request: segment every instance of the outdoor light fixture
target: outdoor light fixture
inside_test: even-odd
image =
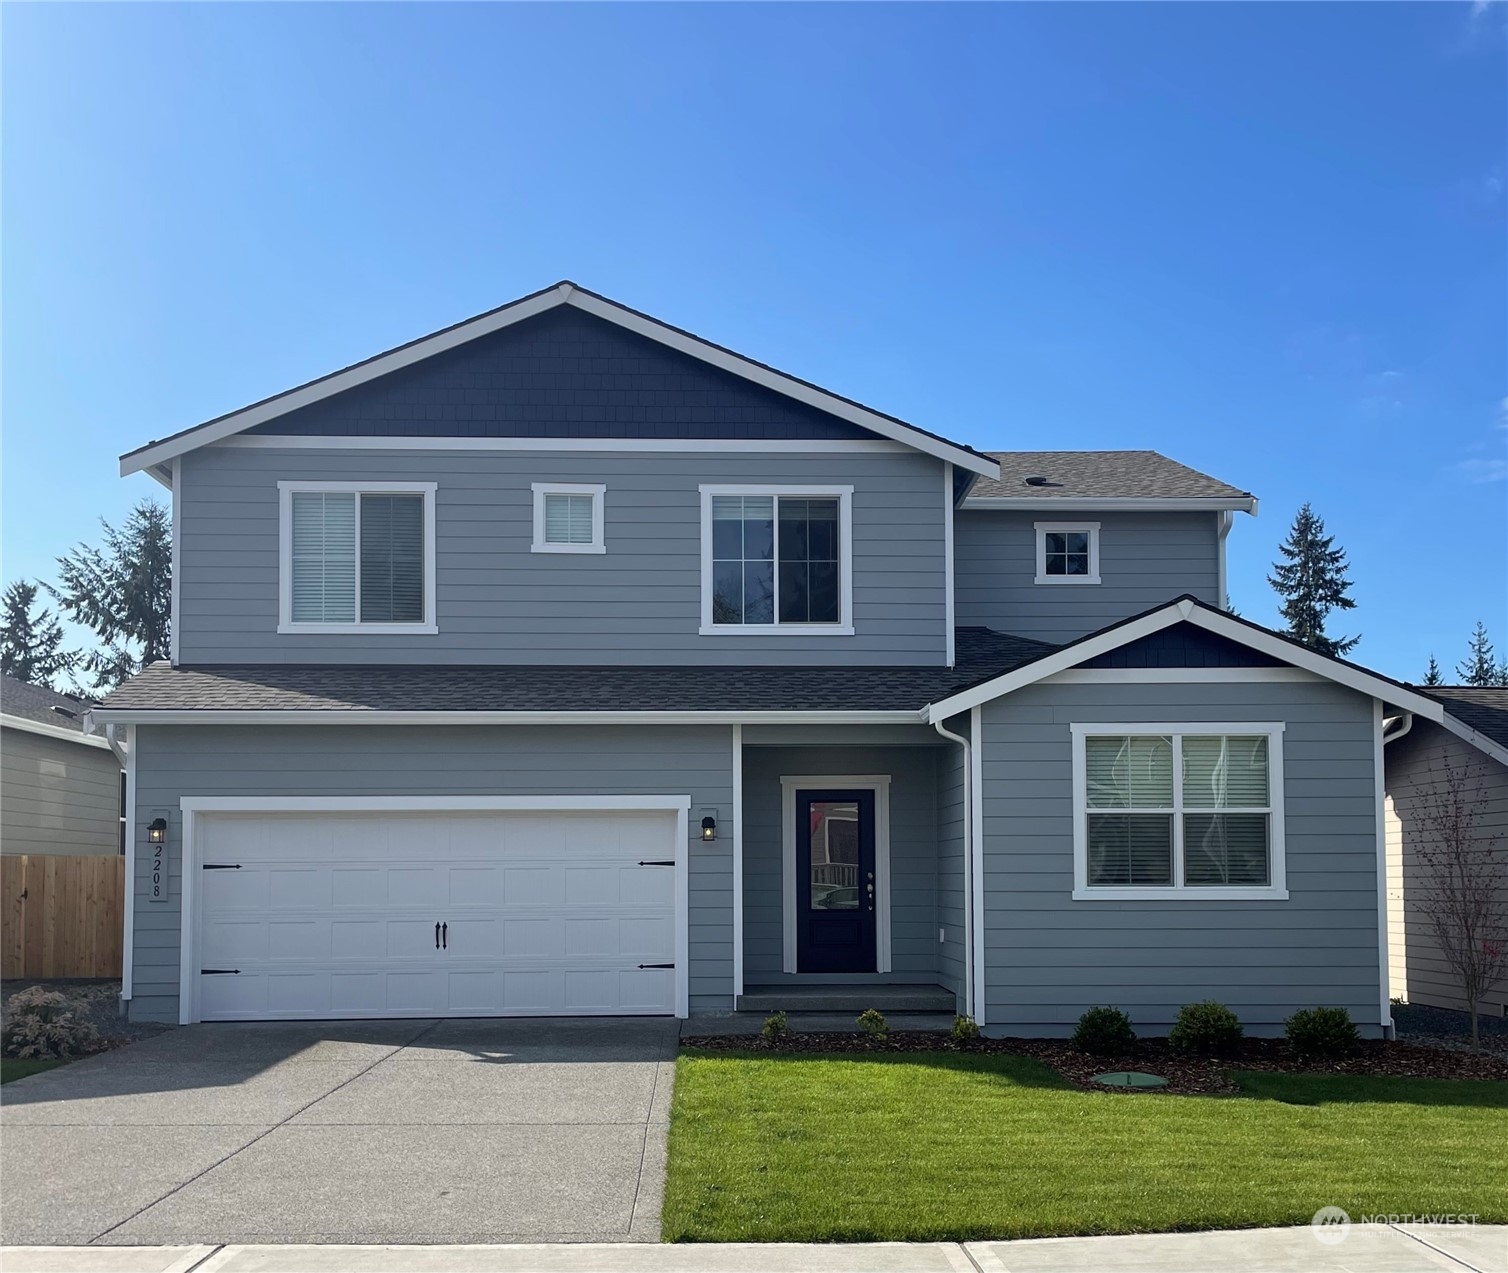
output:
[[[167,821],[162,817],[157,817],[148,824],[147,831],[147,837],[150,844],[162,844],[166,843]]]
[[[711,815],[703,817],[701,824],[701,841],[706,842],[714,842],[717,837],[716,830],[717,826],[716,819]]]

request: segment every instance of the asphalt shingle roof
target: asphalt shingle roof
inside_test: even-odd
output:
[[[957,630],[957,665],[951,669],[940,667],[477,666],[227,665],[186,668],[156,662],[108,696],[101,705],[104,710],[223,711],[259,710],[338,711],[911,711],[1053,652],[1056,646],[976,627]]]
[[[1448,712],[1482,735],[1503,746],[1508,746],[1508,687],[1479,688],[1475,687],[1420,687],[1420,692],[1440,700]]]
[[[91,704],[78,698],[8,676],[0,676],[0,711],[6,714],[62,728],[82,731],[84,713]]]
[[[1013,498],[1040,499],[1047,503],[1055,499],[1124,498],[1168,499],[1173,498],[1251,498],[1250,493],[1149,450],[1131,451],[1050,451],[986,453],[1001,463],[1002,479],[979,478],[969,494],[972,499]],[[1048,478],[1047,485],[1028,485],[1024,479],[1037,474]]]

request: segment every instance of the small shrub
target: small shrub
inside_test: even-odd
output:
[[[1169,1043],[1174,1050],[1189,1053],[1211,1055],[1225,1055],[1234,1051],[1240,1043],[1244,1030],[1236,1014],[1223,1004],[1213,1001],[1183,1005],[1169,1034]]]
[[[9,1022],[0,1041],[0,1054],[21,1059],[68,1059],[83,1054],[98,1038],[98,1032],[92,1024],[75,1016],[70,1008],[68,999],[61,993],[34,986],[20,991],[10,997],[6,1006]]]
[[[776,1042],[782,1039],[788,1034],[789,1030],[787,1015],[784,1011],[777,1011],[766,1018],[761,1029],[761,1034],[767,1041]]]
[[[980,1038],[980,1029],[972,1016],[966,1015],[956,1016],[951,1029],[951,1037],[954,1042],[960,1044],[975,1042]]]
[[[1359,1042],[1357,1030],[1346,1009],[1337,1007],[1318,1007],[1298,1011],[1285,1020],[1285,1035],[1290,1045],[1297,1054],[1310,1057],[1342,1057],[1355,1052]]]
[[[863,1011],[857,1018],[857,1023],[862,1030],[872,1038],[882,1038],[888,1034],[889,1027],[882,1013],[872,1007]]]
[[[1072,1042],[1081,1051],[1095,1055],[1114,1056],[1130,1051],[1136,1039],[1131,1021],[1125,1013],[1115,1007],[1092,1007],[1081,1016],[1073,1033]]]

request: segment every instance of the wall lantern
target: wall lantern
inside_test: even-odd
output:
[[[148,824],[147,831],[147,838],[149,843],[155,845],[165,844],[166,840],[168,823],[164,817],[157,817]]]
[[[716,819],[711,815],[701,818],[701,842],[714,842],[717,837],[717,826]]]

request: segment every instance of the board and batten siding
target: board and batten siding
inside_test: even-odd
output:
[[[984,706],[986,1020],[991,1033],[1066,1035],[1087,1007],[1112,1004],[1127,1012],[1140,1033],[1165,1033],[1183,1004],[1211,998],[1229,1006],[1253,1035],[1275,1035],[1293,1011],[1322,1004],[1344,1006],[1366,1036],[1380,1035],[1382,971],[1379,966],[1377,803],[1371,699],[1329,682],[1034,685]],[[1074,901],[1071,723],[1283,722],[1287,901]]]
[[[121,769],[113,754],[107,749],[5,727],[0,730],[0,785],[4,785],[0,808],[0,851],[7,854],[114,855],[121,851]]]
[[[726,838],[705,846],[695,839],[698,809],[715,808],[720,822],[732,813],[732,734],[728,726],[415,726],[179,727],[146,725],[137,728],[137,855],[132,1019],[178,1020],[182,822],[179,803],[183,796],[398,796],[687,795],[691,799],[689,878],[690,1010],[728,1010],[732,1007],[731,852]],[[150,862],[144,827],[159,813],[169,820],[169,898],[162,902],[149,902]]]
[[[181,457],[178,647],[184,665],[237,663],[838,664],[941,664],[946,652],[944,475],[941,461],[905,449],[834,454],[293,450],[209,446]],[[437,635],[279,634],[279,480],[435,482]],[[853,636],[774,634],[701,636],[701,484],[852,485]],[[534,482],[604,483],[605,554],[532,553]]]
[[[935,983],[938,979],[937,905],[938,857],[937,746],[784,747],[747,745],[744,750],[744,935],[745,985],[776,984],[784,980],[782,863],[783,843],[782,776],[890,776],[890,903],[892,972],[888,974],[824,974],[818,980]]]
[[[1042,511],[961,511],[957,514],[955,538],[957,624],[964,626],[981,626],[1050,642],[1066,642],[1187,593],[1210,605],[1224,604],[1219,594],[1218,514],[1209,512],[1060,512],[1045,501]],[[1036,585],[1036,530],[1036,521],[1100,523],[1100,585]]]
[[[1495,840],[1500,865],[1508,842],[1508,768],[1441,727],[1416,717],[1409,733],[1387,745],[1385,752],[1388,883],[1390,994],[1410,1002],[1463,1011],[1468,1009],[1457,976],[1451,971],[1419,903],[1430,882],[1417,849],[1423,838],[1432,835],[1427,813],[1448,767],[1462,776],[1469,799],[1477,808],[1477,834],[1485,841]],[[1508,979],[1504,979],[1485,997],[1478,1010],[1489,1015],[1508,1015]],[[1508,867],[1502,867],[1501,889],[1508,898]]]

